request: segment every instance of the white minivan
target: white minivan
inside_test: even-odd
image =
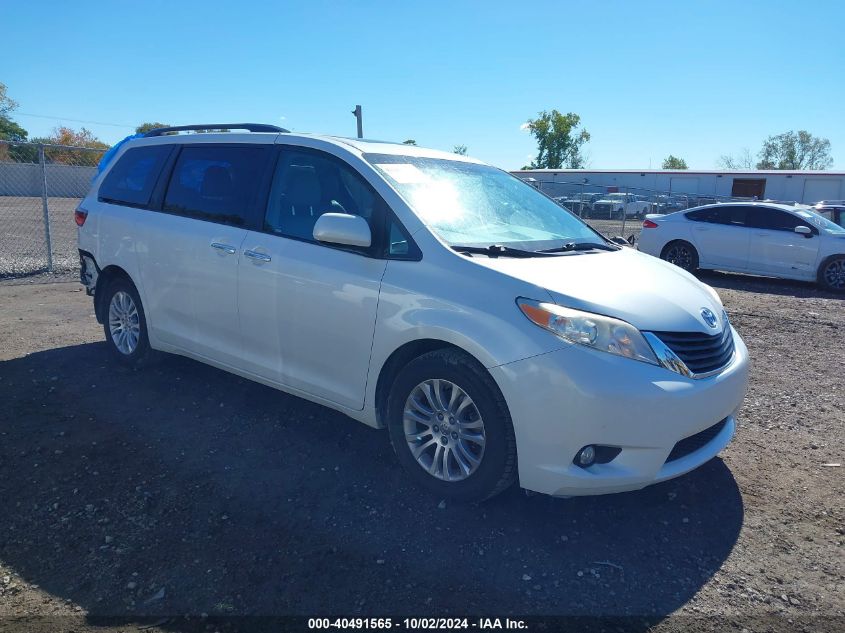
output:
[[[76,212],[82,279],[113,354],[126,363],[143,364],[155,350],[183,355],[327,406],[374,427],[387,428],[398,460],[410,476],[441,497],[482,500],[518,481],[523,488],[558,496],[610,493],[636,489],[683,474],[712,459],[731,439],[748,382],[748,353],[714,290],[674,265],[611,243],[542,193],[505,172],[464,156],[399,144],[295,134],[263,124],[189,126],[156,130],[119,146]],[[247,132],[176,134],[185,130],[222,128]]]

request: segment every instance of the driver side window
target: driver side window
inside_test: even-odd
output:
[[[344,213],[361,216],[369,222],[371,226],[377,200],[368,187],[353,170],[339,161],[318,153],[283,149],[273,177],[263,229],[269,233],[306,241],[314,242],[313,231],[317,219],[325,213]]]

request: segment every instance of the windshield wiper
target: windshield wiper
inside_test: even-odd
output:
[[[580,243],[568,242],[562,246],[550,249],[545,249],[537,252],[546,254],[553,253],[557,253],[592,250],[616,251],[621,247],[605,243]]]
[[[533,251],[514,248],[498,244],[492,244],[484,247],[463,245],[451,245],[452,249],[458,252],[472,254],[482,254],[491,257],[508,257],[521,258],[550,256],[554,254],[552,252],[540,251]]]

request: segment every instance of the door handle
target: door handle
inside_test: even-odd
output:
[[[246,257],[262,263],[270,262],[272,258],[269,255],[252,250],[245,250],[244,254]]]
[[[235,247],[226,244],[214,242],[209,245],[213,248],[222,251],[227,254],[235,254],[236,252]]]

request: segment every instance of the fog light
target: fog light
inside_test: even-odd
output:
[[[590,466],[595,462],[596,452],[594,445],[588,445],[584,447],[577,453],[574,461],[578,465],[585,468]]]

